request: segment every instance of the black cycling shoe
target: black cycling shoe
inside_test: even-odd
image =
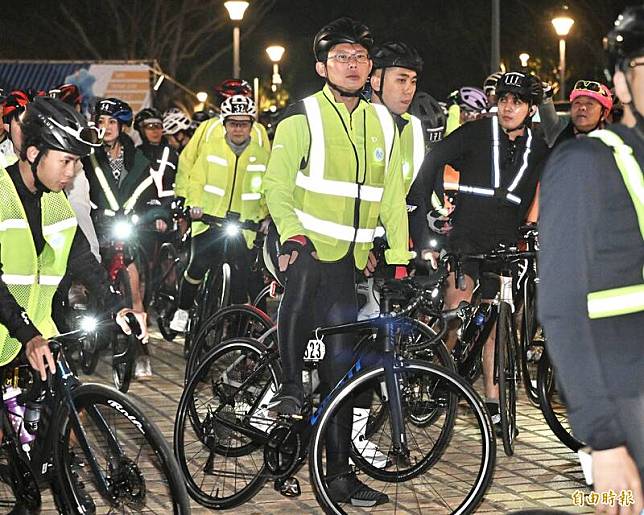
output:
[[[277,394],[268,404],[268,410],[281,415],[290,415],[292,416],[301,414],[303,402],[303,393],[301,388],[292,383],[285,383]]]
[[[376,491],[360,481],[354,472],[349,472],[338,476],[328,483],[328,492],[330,497],[333,502],[344,503],[350,503],[354,506],[361,507],[371,507],[389,502],[389,498],[386,494]]]

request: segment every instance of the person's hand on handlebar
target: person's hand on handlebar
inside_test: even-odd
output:
[[[374,273],[376,269],[378,262],[377,258],[373,251],[369,251],[368,259],[366,266],[363,270],[364,275],[367,277],[371,277]]]
[[[128,308],[122,308],[117,314],[115,318],[116,322],[124,333],[129,336],[133,332],[125,316],[129,313],[132,313],[136,319],[140,327],[140,334],[136,335],[135,336],[144,343],[148,343],[149,335],[147,325],[147,313],[143,311],[138,311]]]
[[[265,235],[268,234],[269,227],[271,223],[272,219],[269,215],[268,217],[261,221],[259,230],[257,232],[261,233]]]
[[[25,344],[25,354],[32,368],[40,373],[40,377],[44,382],[47,378],[47,370],[54,374],[56,366],[53,355],[50,350],[48,340],[39,335],[34,337]]]
[[[203,208],[199,207],[191,207],[190,210],[190,215],[192,219],[200,219],[203,215]]]
[[[285,272],[289,266],[295,262],[300,253],[309,253],[313,258],[317,259],[315,248],[310,240],[305,235],[296,235],[287,239],[281,246],[281,253],[278,258],[279,271]]]

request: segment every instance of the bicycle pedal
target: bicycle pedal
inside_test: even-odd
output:
[[[274,488],[282,495],[286,497],[297,497],[301,495],[301,490],[298,478],[292,477],[287,477],[289,478],[275,480]]]

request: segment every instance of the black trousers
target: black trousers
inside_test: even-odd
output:
[[[191,245],[191,258],[186,271],[187,276],[196,281],[202,281],[208,269],[217,270],[226,259],[231,268],[231,299],[233,303],[248,303],[249,289],[250,263],[250,252],[242,235],[229,236],[222,230],[212,228],[192,238]],[[199,286],[188,281],[183,277],[179,299],[179,308],[187,310],[191,308]]]
[[[355,288],[354,263],[353,254],[337,262],[321,262],[306,254],[300,254],[294,263],[287,269],[285,290],[278,312],[278,338],[280,355],[286,382],[302,386],[303,357],[307,343],[316,327],[327,326],[353,322],[357,320],[357,302]],[[326,396],[346,373],[353,363],[356,338],[352,333],[324,337],[326,354],[318,369],[321,381],[321,396]],[[352,403],[347,403],[332,421],[326,434],[327,460],[327,474],[338,474],[348,470],[353,408]]]

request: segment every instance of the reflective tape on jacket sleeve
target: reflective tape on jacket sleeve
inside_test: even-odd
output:
[[[589,293],[587,297],[588,313],[591,319],[603,318],[628,314],[644,311],[644,284],[636,285]]]
[[[295,212],[300,222],[305,229],[340,240],[349,242],[354,241],[358,243],[369,243],[373,241],[375,229],[360,229],[356,230],[353,226],[348,226],[339,224],[325,220],[320,219],[295,208]]]

